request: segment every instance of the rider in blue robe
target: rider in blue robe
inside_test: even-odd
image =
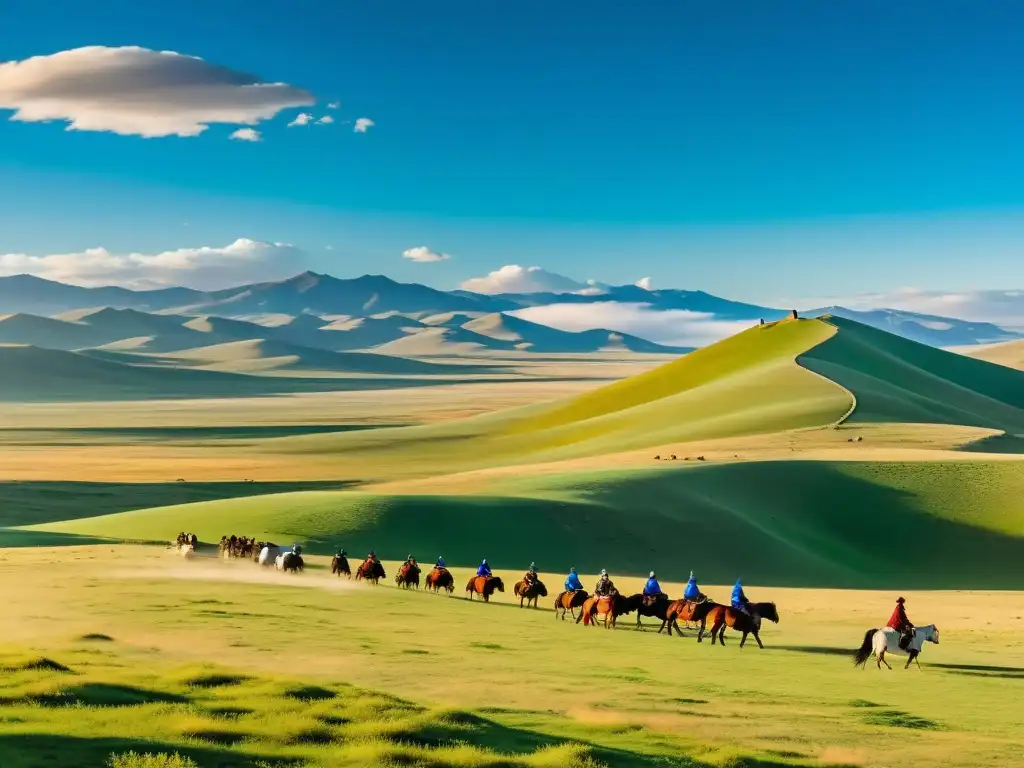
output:
[[[485,558],[481,563],[477,570],[477,577],[489,577],[492,575],[491,570]]]
[[[643,592],[644,596],[657,596],[663,594],[661,588],[654,571],[651,571],[649,578],[646,583]]]
[[[688,601],[696,601],[702,596],[698,586],[693,572],[691,571],[689,580],[684,592],[684,599]]]
[[[572,567],[564,583],[565,590],[571,592],[584,590],[584,588],[578,576],[574,567]]]
[[[733,608],[748,614],[750,613],[749,605],[749,601],[745,595],[740,579],[738,578],[733,590],[731,598],[731,604]]]
[[[445,568],[445,562],[443,557],[438,557],[436,562],[435,567],[440,568]]]

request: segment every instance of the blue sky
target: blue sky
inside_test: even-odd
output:
[[[334,126],[285,127],[304,107],[286,108],[259,124],[260,143],[227,139],[240,125],[213,125],[197,137],[144,138],[101,131],[66,131],[62,123],[0,121],[0,254],[65,254],[100,246],[116,254],[226,245],[240,238],[292,243],[309,255],[303,265],[344,276],[371,271],[448,288],[508,264],[539,265],[553,272],[623,284],[650,275],[657,286],[697,288],[756,302],[886,291],[902,287],[958,289],[1024,287],[1024,59],[1019,42],[1024,6],[1005,2],[756,1],[725,3],[500,2],[496,0],[264,2],[8,2],[0,6],[1,60],[16,61],[89,45],[172,50],[313,93],[313,115],[337,115]],[[453,258],[419,265],[400,258],[403,250],[421,244]],[[346,123],[360,116],[376,123],[363,135]]]

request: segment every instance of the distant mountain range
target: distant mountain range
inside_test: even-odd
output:
[[[0,278],[0,312],[11,315],[0,320],[0,343],[30,344],[68,350],[115,344],[155,352],[260,338],[333,351],[376,349],[394,354],[435,355],[478,351],[589,352],[618,349],[639,352],[677,352],[689,347],[661,344],[610,328],[570,333],[502,313],[551,305],[617,304],[643,307],[648,312],[682,312],[716,321],[736,323],[781,319],[788,310],[736,302],[700,291],[643,289],[636,286],[610,286],[594,292],[485,295],[464,291],[442,291],[418,284],[400,283],[378,274],[345,280],[309,271],[283,281],[248,285],[208,292],[179,287],[139,291],[117,287],[83,288],[27,275]],[[807,315],[832,313],[933,346],[960,346],[1014,340],[1024,335],[995,325],[889,309],[861,312],[832,306],[801,313]]]

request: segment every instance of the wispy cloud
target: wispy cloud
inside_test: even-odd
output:
[[[306,112],[301,112],[291,121],[287,125],[287,127],[300,127],[308,125],[313,119],[313,114]]]
[[[486,294],[513,293],[535,293],[540,292],[571,293],[586,289],[587,285],[562,275],[550,272],[538,266],[525,267],[513,264],[504,266],[482,277],[468,279],[460,285],[465,290]]]
[[[15,110],[11,120],[26,122],[67,121],[68,130],[103,131],[144,137],[197,136],[213,124],[255,125],[289,108],[314,104],[315,99],[309,92],[289,84],[269,82],[177,52],[151,50],[147,48],[90,46],[0,64],[0,109]]]
[[[371,119],[363,117],[356,119],[354,127],[354,132],[361,133],[366,133],[370,127],[375,126],[375,122]]]
[[[205,246],[172,250],[149,254],[137,253],[116,253],[100,247],[64,254],[33,255],[14,253],[0,254],[0,275],[6,276],[26,273],[56,281],[85,286],[118,285],[135,288],[176,285],[184,285],[204,289],[217,289],[245,283],[282,279],[305,268],[307,259],[303,251],[289,244],[258,241],[243,238],[223,247]]]
[[[449,260],[452,257],[446,253],[433,251],[428,246],[418,246],[406,250],[402,253],[402,257],[408,260],[419,263],[431,263]]]
[[[229,139],[252,142],[259,142],[262,140],[261,133],[257,130],[250,128],[244,128],[234,131],[229,137]]]
[[[524,319],[563,330],[575,332],[600,328],[616,330],[667,345],[690,347],[704,346],[732,335],[756,323],[757,319],[734,321],[717,320],[713,314],[680,310],[656,310],[647,304],[609,301],[583,304],[569,303],[524,308],[510,313]]]
[[[340,102],[334,101],[335,102],[330,102],[327,104],[327,108],[333,110],[337,110],[340,106]]]
[[[325,115],[316,120],[317,124],[325,125],[326,124],[332,124],[335,122],[334,118],[330,115]]]

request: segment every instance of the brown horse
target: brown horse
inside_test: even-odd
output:
[[[357,570],[355,576],[356,580],[363,579],[371,582],[376,586],[381,578],[385,578],[386,574],[382,565],[379,561],[367,560],[362,563]]]
[[[543,583],[537,580],[530,584],[523,579],[515,584],[514,589],[514,595],[520,598],[520,606],[523,607],[525,601],[527,608],[532,601],[534,608],[537,608],[537,602],[539,597],[546,597],[548,593]]]
[[[669,637],[674,629],[681,637],[683,633],[678,624],[680,619],[687,623],[700,623],[700,635],[705,631],[707,615],[715,603],[708,599],[697,601],[683,600],[672,601],[666,610],[663,622],[658,632],[662,632],[667,626]]]
[[[618,616],[625,615],[637,610],[642,599],[642,595],[634,595],[627,598],[616,592],[614,595],[605,597],[591,597],[584,604],[579,618],[575,619],[578,623],[582,618],[584,625],[595,625],[598,618],[602,618],[606,629],[615,627]]]
[[[474,576],[469,581],[466,587],[466,592],[469,593],[469,599],[472,600],[474,594],[479,594],[485,602],[489,602],[489,600],[494,591],[504,592],[504,586],[500,577],[492,576]]]
[[[742,648],[749,634],[753,635],[760,648],[764,648],[759,636],[762,617],[768,619],[776,623],[780,622],[775,603],[749,603],[752,616],[731,607],[718,604],[713,604],[706,615],[706,621],[711,620],[712,628],[710,632],[713,645],[717,637],[718,641],[724,646],[724,632],[726,627],[733,629],[742,633],[740,647]],[[698,638],[698,642],[702,641],[703,629]]]
[[[582,607],[591,596],[584,590],[578,590],[576,591],[562,591],[556,598],[554,605],[555,615],[556,619],[560,617],[564,621],[566,611],[570,612],[574,620],[576,620],[576,608]]]
[[[351,580],[352,574],[350,565],[346,557],[340,554],[336,554],[332,559],[331,564],[331,573],[338,576],[345,575]]]
[[[412,563],[406,562],[401,567],[395,578],[396,585],[403,587],[407,589],[414,587],[419,590],[420,582],[420,568]]]
[[[425,578],[425,586],[427,590],[432,590],[436,593],[443,589],[451,595],[454,591],[454,579],[450,571],[442,567],[435,567]]]

